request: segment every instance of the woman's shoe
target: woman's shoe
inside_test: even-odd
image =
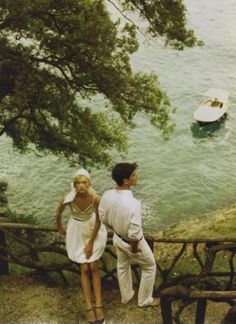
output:
[[[97,324],[97,320],[88,320],[88,324]],[[87,312],[93,311],[94,313],[94,309],[92,307],[91,309],[87,309]],[[95,313],[94,316],[95,318]]]
[[[104,317],[100,319],[98,319],[96,320],[96,324],[106,324],[105,318]],[[103,309],[103,306],[95,306],[95,309]]]
[[[96,320],[96,324],[106,324],[105,318],[102,318],[104,319]]]

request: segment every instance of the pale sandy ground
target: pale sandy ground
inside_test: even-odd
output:
[[[34,277],[20,274],[21,275],[0,276],[0,324],[65,324],[86,323],[86,316],[85,307],[79,283],[68,286],[46,284]],[[160,308],[149,308],[141,309],[136,306],[137,296],[129,304],[124,306],[120,302],[119,290],[114,287],[103,287],[104,302],[107,324],[117,324],[121,323],[134,324],[162,324]],[[220,323],[223,316],[227,311],[229,307],[227,304],[210,302],[208,305],[205,324],[216,324]],[[190,305],[185,311],[181,320],[181,324],[190,324],[194,323],[195,305]]]

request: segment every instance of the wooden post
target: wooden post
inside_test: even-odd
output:
[[[207,300],[205,299],[198,299],[197,302],[197,307],[195,320],[195,324],[204,324],[205,318],[205,314],[206,310]]]
[[[8,256],[7,252],[4,251],[0,249],[0,275],[4,275],[9,274],[9,268],[8,261],[3,259],[6,259]],[[4,231],[0,229],[0,247],[6,248],[6,240],[5,236]],[[0,217],[0,222],[6,222],[7,220],[6,218],[2,217]]]
[[[167,298],[163,297],[160,298],[161,307],[161,311],[163,324],[173,324],[172,311],[171,300]]]
[[[2,249],[0,249],[0,275],[4,275],[9,273],[9,268],[7,259],[8,255],[5,249],[6,249],[6,241],[5,234],[3,230],[0,230],[0,247],[2,247]],[[8,220],[6,217],[8,209],[8,202],[6,194],[7,187],[7,183],[4,181],[0,181],[0,222],[7,222]]]
[[[154,249],[154,241],[153,240],[149,238],[145,238],[148,244],[152,251],[153,253]]]

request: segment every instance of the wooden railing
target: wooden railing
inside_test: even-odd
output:
[[[167,238],[151,236],[145,236],[155,255],[157,267],[157,275],[154,293],[161,298],[161,305],[163,324],[180,323],[181,311],[190,303],[197,302],[195,323],[204,323],[207,300],[223,301],[233,305],[236,294],[234,283],[234,278],[236,274],[234,264],[234,258],[236,251],[236,238],[197,239]],[[80,272],[78,265],[68,259],[65,247],[64,236],[59,235],[55,225],[39,225],[12,223],[7,222],[1,219],[0,226],[0,274],[5,274],[9,272],[9,264],[15,264],[33,269],[44,274],[55,272],[66,282],[65,270],[76,273]],[[110,232],[105,252],[100,261],[100,270],[104,281],[116,281],[116,254],[112,244],[112,233]],[[180,299],[185,300],[173,315],[172,313],[172,302]],[[134,276],[139,280],[140,273],[138,267],[133,265]]]

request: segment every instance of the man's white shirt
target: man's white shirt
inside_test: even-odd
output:
[[[101,199],[99,206],[99,216],[102,222],[109,227],[110,227],[119,235],[123,238],[129,240],[139,240],[143,237],[143,233],[141,215],[141,202],[134,197],[131,190],[120,190],[112,189],[105,192]]]

